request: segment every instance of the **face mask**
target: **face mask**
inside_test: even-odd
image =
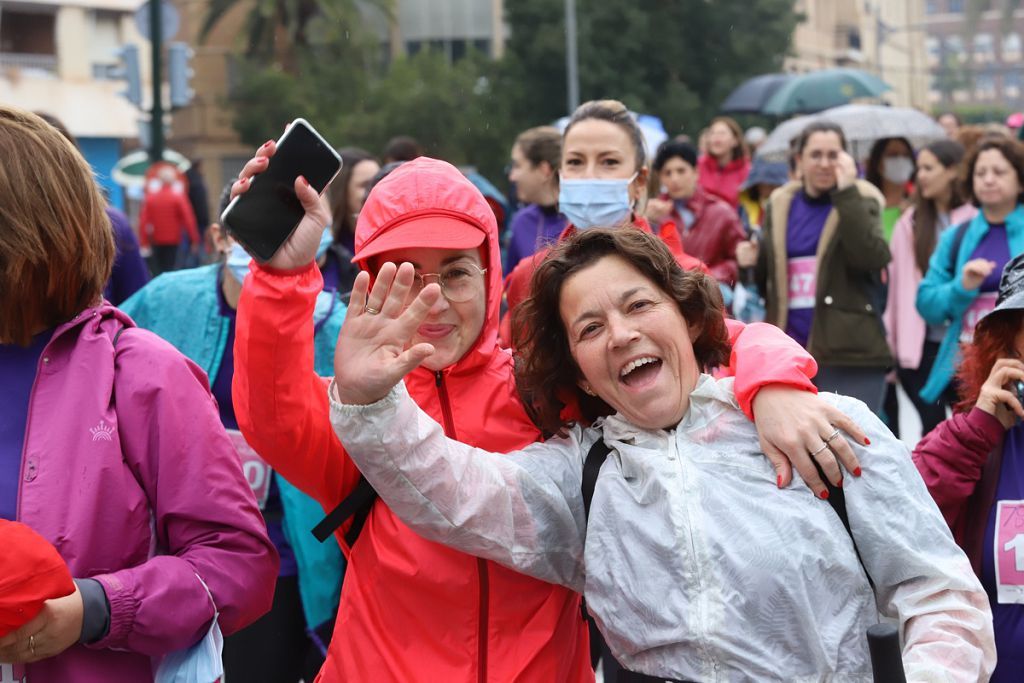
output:
[[[248,272],[250,263],[252,258],[241,245],[236,242],[232,244],[226,260],[226,266],[238,283],[244,283],[245,276]]]
[[[632,201],[629,196],[629,186],[639,174],[635,173],[628,179],[564,179],[560,180],[559,199],[559,209],[576,229],[584,229],[596,227],[618,227],[628,218],[632,209]]]
[[[218,614],[216,610],[210,627],[204,638],[193,646],[169,653],[163,657],[154,675],[154,683],[215,683],[223,678],[224,674],[222,651],[223,651],[223,636],[218,624]]]
[[[317,251],[315,260],[319,260],[326,252],[333,241],[333,237],[330,226],[324,228]]]
[[[899,157],[888,157],[883,160],[882,174],[886,181],[896,183],[906,183],[911,177],[914,170],[914,161],[909,157],[901,156]]]

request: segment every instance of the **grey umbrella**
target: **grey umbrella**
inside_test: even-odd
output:
[[[812,121],[824,120],[836,123],[842,128],[855,158],[859,160],[865,158],[872,144],[879,139],[893,137],[906,137],[915,149],[934,140],[945,136],[944,130],[929,116],[915,109],[861,104],[851,104],[837,107],[812,115],[797,117],[784,122],[774,129],[758,150],[757,157],[769,160],[783,160],[787,158],[790,142]]]
[[[762,75],[749,79],[733,90],[718,109],[724,113],[760,113],[765,103],[777,90],[794,77],[794,74],[782,73]]]

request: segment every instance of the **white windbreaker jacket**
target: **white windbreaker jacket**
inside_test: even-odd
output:
[[[798,480],[782,491],[776,488],[776,472],[760,451],[756,428],[741,412],[732,393],[732,381],[702,376],[691,396],[689,412],[674,430],[640,430],[617,415],[505,457],[447,439],[440,426],[417,407],[400,384],[383,400],[368,406],[341,405],[331,391],[332,423],[343,445],[390,508],[422,536],[582,592],[616,658],[630,669],[652,675],[697,681],[872,681],[865,631],[883,615],[900,623],[908,681],[986,681],[995,665],[992,619],[986,595],[923,484],[906,449],[859,400],[823,393],[867,432],[871,446],[854,445],[864,476],[844,478],[847,511],[855,541],[877,590],[873,595],[850,538],[833,509]],[[583,462],[590,447],[600,437],[612,448],[597,480],[589,523],[585,524],[581,486]]]

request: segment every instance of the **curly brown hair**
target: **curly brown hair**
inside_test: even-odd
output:
[[[601,416],[612,414],[614,410],[599,397],[586,395],[576,384],[583,376],[570,351],[568,336],[561,317],[560,300],[562,289],[571,276],[608,256],[622,258],[674,300],[687,323],[701,329],[693,344],[694,356],[704,370],[726,363],[731,349],[724,319],[721,293],[714,279],[699,270],[685,271],[662,241],[652,234],[631,228],[603,229],[581,230],[553,248],[535,271],[531,284],[532,295],[513,311],[515,338],[513,347],[518,350],[517,382],[540,427],[548,434],[563,434],[568,421],[563,414],[565,408],[578,405],[582,418],[589,423]]]
[[[973,178],[978,159],[981,153],[991,150],[998,150],[1014,170],[1019,184],[1024,189],[1024,146],[1019,142],[1006,136],[998,134],[991,134],[982,137],[968,156],[963,168],[962,185],[964,197],[976,206],[981,206],[974,193]],[[1024,202],[1024,190],[1018,197],[1018,203]]]

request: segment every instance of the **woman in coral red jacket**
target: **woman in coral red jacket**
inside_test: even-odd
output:
[[[335,631],[320,681],[593,681],[587,630],[576,593],[424,540],[406,527],[381,500],[375,501],[358,538],[350,547],[345,539],[346,523],[336,535],[349,560]],[[523,447],[542,438],[517,396],[512,356],[496,344],[501,285],[497,224],[484,198],[452,165],[423,157],[403,165],[374,187],[358,219],[355,258],[370,273],[393,268],[385,259],[415,262],[419,283],[439,281],[445,294],[413,338],[437,349],[431,359],[404,378],[410,395],[455,439],[484,449]],[[314,374],[311,313],[321,280],[312,260],[326,218],[314,191],[297,179],[296,189],[308,215],[269,265],[253,265],[239,304],[233,401],[246,440],[286,477],[331,510],[356,488],[360,475],[331,429],[325,379]],[[753,392],[772,378],[807,388],[808,356],[766,328],[739,337],[739,391],[749,409]],[[845,423],[845,416],[831,412],[805,391],[766,388],[758,398],[758,416],[770,442],[802,429],[807,441],[792,450],[807,450],[833,431],[828,421]],[[270,142],[247,165],[235,193],[248,189],[248,178],[263,168],[276,146]],[[773,357],[773,378],[763,376],[768,354]]]

